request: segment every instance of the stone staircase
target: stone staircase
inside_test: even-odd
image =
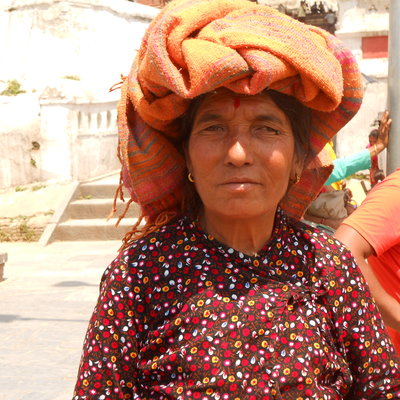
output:
[[[90,241],[113,240],[121,240],[126,232],[136,223],[139,215],[139,207],[134,203],[132,203],[126,215],[120,222],[118,227],[115,227],[118,217],[124,210],[126,204],[119,200],[117,202],[117,210],[113,217],[108,221],[106,220],[112,209],[115,194],[118,184],[119,174],[114,174],[103,178],[86,182],[77,183],[67,195],[45,230],[39,242],[44,245],[54,241]],[[128,200],[129,196],[124,192],[125,199]]]

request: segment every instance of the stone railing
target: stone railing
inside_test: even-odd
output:
[[[55,179],[62,180],[83,180],[105,174],[115,170],[119,167],[119,162],[116,156],[117,142],[117,131],[116,120],[117,112],[115,95],[101,99],[92,99],[90,95],[83,95],[64,96],[64,93],[54,93],[54,89],[50,88],[42,94],[40,101],[41,126],[40,135],[42,141],[39,145],[36,163],[41,170],[41,180]]]
[[[38,182],[84,180],[113,172],[120,167],[116,154],[117,144],[116,108],[118,93],[96,97],[82,90],[79,82],[71,82],[45,89],[40,98],[27,95],[22,95],[17,98],[7,99],[9,103],[1,102],[2,126],[0,133],[0,189],[21,186]]]

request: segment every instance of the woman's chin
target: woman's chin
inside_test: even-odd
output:
[[[237,201],[233,202],[227,202],[219,207],[206,208],[206,214],[218,216],[234,221],[239,220],[243,221],[246,220],[254,220],[261,219],[269,217],[274,216],[276,211],[277,205],[266,208],[267,207],[258,207],[253,204],[245,202],[240,202]]]

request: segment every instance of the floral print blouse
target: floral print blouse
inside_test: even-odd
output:
[[[186,217],[138,240],[128,249],[121,252],[104,273],[99,298],[88,328],[73,400],[133,399],[137,400],[176,399],[250,399],[297,399],[400,399],[399,361],[389,340],[369,291],[349,251],[334,239],[304,224],[289,219],[279,210],[277,214],[272,237],[259,254],[251,257],[226,246],[204,232],[196,221]]]

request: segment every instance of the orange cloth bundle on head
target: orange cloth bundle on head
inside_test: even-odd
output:
[[[223,86],[237,93],[253,95],[269,88],[295,97],[312,111],[311,151],[299,182],[291,187],[280,205],[289,215],[300,218],[310,202],[318,193],[331,171],[330,158],[318,154],[325,144],[350,120],[360,107],[362,96],[361,77],[354,57],[336,37],[321,29],[301,23],[267,6],[261,6],[246,0],[176,0],[168,4],[150,24],[129,75],[122,84],[122,96],[118,109],[119,151],[122,164],[121,180],[130,192],[132,200],[140,204],[143,216],[149,224],[167,220],[169,215],[180,213],[186,167],[180,147],[180,120],[193,98]]]

